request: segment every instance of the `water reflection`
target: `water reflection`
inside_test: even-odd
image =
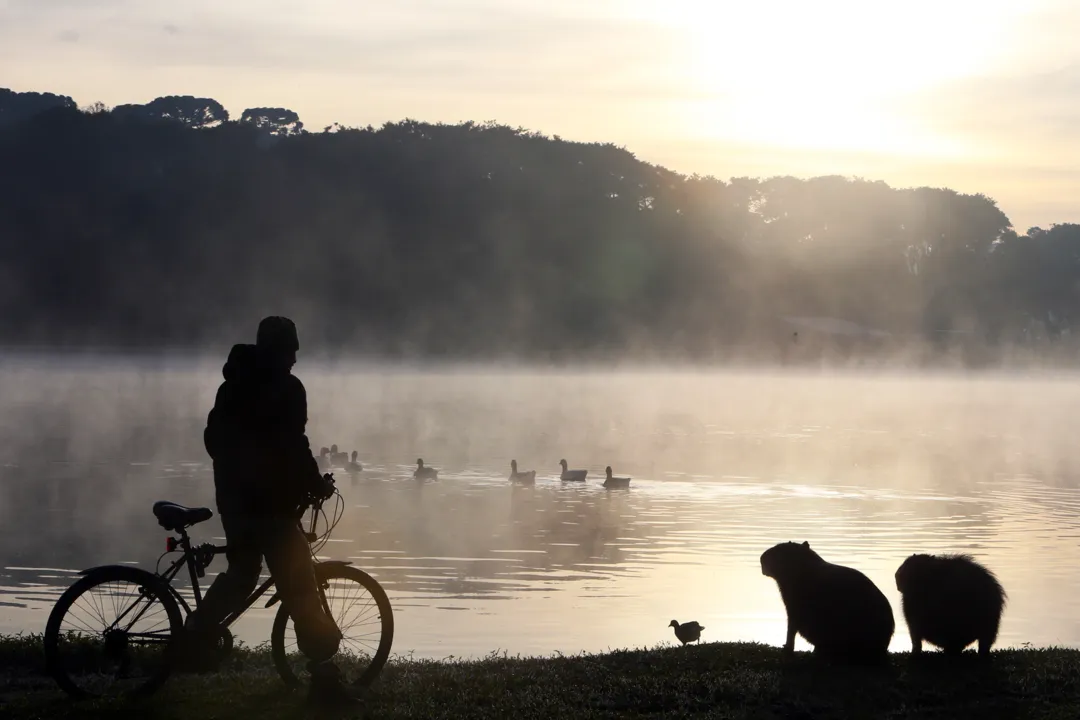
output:
[[[1064,382],[702,376],[605,377],[366,374],[314,374],[308,381],[315,443],[359,449],[364,473],[339,476],[347,512],[323,554],[367,568],[386,587],[397,612],[396,652],[436,657],[482,655],[498,648],[524,653],[572,652],[671,642],[669,618],[695,619],[708,627],[704,640],[783,641],[783,609],[774,584],[759,573],[761,550],[786,539],[808,540],[825,558],[861,568],[887,593],[899,622],[893,649],[909,647],[892,574],[909,552],[972,552],[998,573],[1010,595],[999,644],[1080,645],[1080,583],[1075,576],[1080,509],[1066,422],[1080,395]],[[72,395],[43,390],[35,403],[28,386],[53,387],[27,369],[21,389],[3,417],[20,416],[0,468],[0,632],[42,629],[51,605],[78,569],[112,561],[153,567],[165,543],[149,509],[154,500],[165,498],[188,504],[212,504],[212,481],[201,450],[201,424],[216,383],[213,372],[65,374]],[[272,612],[255,608],[238,629],[241,639],[254,644],[268,639]],[[635,478],[629,491],[605,491],[599,486],[604,464]],[[558,458],[591,469],[586,486],[558,482]],[[510,456],[538,474],[535,488],[506,481]],[[416,483],[411,476],[418,453],[440,468],[439,482]],[[195,529],[199,540],[222,536],[216,519]],[[90,402],[88,411],[67,401]]]

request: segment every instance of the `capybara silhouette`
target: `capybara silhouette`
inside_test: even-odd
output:
[[[784,654],[789,656],[793,653],[795,635],[799,634],[814,647],[815,654],[839,662],[861,664],[879,663],[887,660],[888,646],[895,628],[891,607],[886,597],[867,576],[855,569],[827,562],[810,547],[809,543],[786,542],[776,545],[761,555],[762,574],[776,580],[786,609],[788,622]]]
[[[977,641],[979,655],[987,658],[997,637],[1002,613],[1007,600],[1007,595],[995,575],[968,555],[943,555],[913,554],[904,561],[895,574],[897,588],[902,596],[903,613],[910,632],[913,656],[921,653],[923,641],[939,647],[947,654],[960,654],[970,644]]]

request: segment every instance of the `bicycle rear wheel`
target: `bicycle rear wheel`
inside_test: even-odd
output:
[[[392,609],[387,595],[374,578],[357,568],[337,563],[316,565],[316,576],[328,611],[335,621],[343,636],[338,654],[334,658],[347,682],[363,686],[370,684],[380,673],[388,658],[393,639],[394,627]],[[293,622],[286,607],[282,603],[275,618],[271,636],[271,652],[277,671],[288,686],[297,687],[306,682],[308,675],[306,658],[298,652]]]
[[[120,566],[107,566],[95,570],[79,580],[61,595],[49,616],[44,637],[44,651],[47,669],[63,690],[73,697],[89,697],[152,692],[166,680],[170,671],[174,642],[183,625],[179,608],[164,584],[158,577],[144,570]]]

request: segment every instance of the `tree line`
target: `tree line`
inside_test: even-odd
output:
[[[1080,276],[1080,225],[1060,224],[1019,233],[991,198],[940,188],[893,188],[882,182],[834,176],[722,179],[671,172],[612,144],[573,142],[495,123],[432,124],[409,120],[361,129],[334,125],[313,133],[287,108],[251,108],[236,120],[214,99],[171,96],[140,105],[78,107],[70,97],[0,90],[0,312],[2,345],[214,348],[251,335],[258,316],[289,313],[298,322],[306,348],[382,356],[552,359],[596,357],[742,359],[795,362],[915,352],[920,358],[952,357],[975,363],[1017,352],[1067,356],[1073,349]]]

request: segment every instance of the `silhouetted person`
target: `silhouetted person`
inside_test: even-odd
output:
[[[283,602],[293,619],[299,650],[308,657],[311,682],[309,701],[352,702],[331,659],[337,651],[342,637],[332,618],[325,613],[318,596],[310,547],[297,521],[310,495],[325,496],[330,490],[311,451],[305,428],[307,420],[306,391],[301,381],[290,373],[299,348],[295,325],[285,317],[267,317],[259,324],[256,345],[234,345],[222,372],[226,380],[220,387],[203,436],[213,463],[217,505],[226,537],[228,568],[215,579],[199,608],[187,619],[188,641],[184,659],[189,661],[216,643],[216,626],[231,612],[239,608],[257,584],[264,556]]]

